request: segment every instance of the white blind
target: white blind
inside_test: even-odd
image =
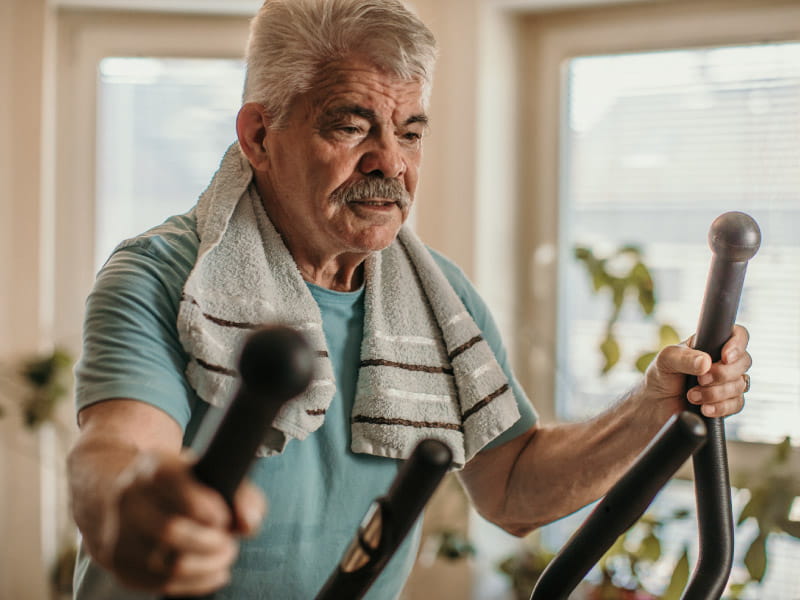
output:
[[[635,356],[655,346],[655,321],[672,323],[685,338],[695,330],[711,253],[705,241],[709,225],[722,211],[737,210],[749,213],[760,223],[763,241],[761,249],[749,266],[738,320],[751,330],[752,386],[746,411],[728,420],[728,438],[772,443],[789,434],[800,444],[800,96],[800,43],[766,44],[582,57],[570,60],[565,69],[561,177],[561,274],[560,283],[558,409],[563,418],[580,418],[598,411],[606,400],[626,389],[638,376],[632,365]],[[572,257],[574,245],[587,245],[602,256],[625,244],[639,245],[655,279],[658,304],[654,321],[643,320],[632,307],[623,312],[617,332],[623,344],[622,365],[605,377],[600,376],[601,356],[596,350],[609,312],[609,300],[592,295],[586,273]]]

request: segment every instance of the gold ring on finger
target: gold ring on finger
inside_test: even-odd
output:
[[[745,394],[750,391],[751,383],[751,379],[749,375],[745,373],[741,376],[743,377],[745,383],[745,387],[742,393]]]

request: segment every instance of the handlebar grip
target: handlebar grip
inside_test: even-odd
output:
[[[314,356],[306,341],[297,331],[284,326],[275,325],[265,327],[253,333],[244,344],[239,360],[240,386],[226,409],[207,415],[196,437],[194,447],[201,451],[201,456],[191,469],[197,480],[220,493],[232,509],[235,492],[251,466],[266,431],[283,405],[306,388],[312,377]],[[185,600],[170,596],[170,600]],[[211,594],[202,598],[214,598]]]
[[[632,466],[597,505],[591,513],[541,575],[531,595],[531,600],[566,600],[577,585],[617,539],[639,519],[659,491],[689,457],[705,441],[706,429],[701,419],[695,414],[686,411],[671,417],[637,459]]]
[[[253,333],[243,347],[239,362],[241,381],[238,391],[216,426],[212,418],[208,428],[202,427],[196,447],[201,448],[209,437],[207,445],[193,468],[194,474],[198,480],[219,492],[231,506],[234,494],[247,472],[263,439],[265,431],[285,403],[302,392],[311,380],[314,357],[308,345],[298,332],[284,326],[269,326]]]
[[[400,469],[386,495],[376,499],[368,510],[353,540],[345,552],[343,557],[318,594],[315,600],[357,600],[363,597],[405,538],[452,463],[452,451],[445,443],[434,439],[427,439],[420,442]]]
[[[698,525],[700,543],[698,560],[692,576],[682,596],[683,600],[705,600],[721,598],[732,568],[733,556],[733,520],[724,427],[723,419],[703,417],[698,406],[690,405],[689,409],[701,416],[708,430],[708,441],[693,457]],[[713,254],[694,344],[694,348],[708,353],[714,362],[720,360],[722,348],[731,335],[740,300],[748,260],[759,250],[761,235],[758,225],[749,215],[738,211],[721,214],[712,224],[707,238]],[[697,377],[687,377],[687,390],[697,385]]]

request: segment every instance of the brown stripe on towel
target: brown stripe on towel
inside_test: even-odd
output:
[[[316,352],[316,356],[319,357],[327,357],[329,356],[327,351],[325,350],[317,350]]]
[[[413,421],[405,419],[395,418],[373,417],[362,415],[357,415],[353,417],[353,423],[362,423],[382,425],[397,425],[418,428],[426,428],[456,430],[463,433],[463,428],[461,424],[438,422]]]
[[[496,390],[482,399],[462,414],[462,422],[479,411],[505,392],[509,390],[510,386],[506,383]]]
[[[451,375],[453,375],[454,371],[451,367],[441,367],[421,365],[417,365],[384,360],[385,359],[368,359],[361,361],[360,366],[382,366],[399,368],[414,371],[420,371],[430,373],[441,373]]]
[[[256,329],[261,327],[263,325],[249,323],[245,322],[238,322],[225,320],[208,314],[204,312],[202,314],[205,318],[214,323],[220,326],[227,327],[237,328],[242,329]]]
[[[459,355],[464,352],[483,339],[482,336],[479,335],[474,337],[460,346],[453,350],[448,356],[449,360],[453,361],[452,360]]]
[[[235,377],[239,374],[235,371],[221,366],[208,363],[199,358],[194,357],[195,361],[202,367],[207,370],[215,372],[234,377]]]
[[[326,413],[326,409],[307,409],[305,412],[310,416],[318,416],[325,415]]]
[[[203,317],[219,326],[243,329],[257,329],[263,326],[262,325],[245,322],[238,322],[226,320],[209,314],[205,312],[202,312],[202,308],[198,302],[192,297],[182,293],[181,300],[183,301],[187,301],[194,305],[198,306],[201,310]]]

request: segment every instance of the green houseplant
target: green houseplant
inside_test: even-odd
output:
[[[4,398],[14,398],[26,427],[33,430],[45,423],[53,423],[55,410],[60,403],[68,397],[70,391],[71,371],[73,360],[70,354],[64,349],[56,348],[52,352],[23,360],[19,366],[11,367],[4,367],[0,374],[0,382],[3,388]],[[7,405],[0,404],[0,416],[4,415],[8,409]]]
[[[18,412],[24,427],[33,432],[46,425],[52,425],[55,429],[58,439],[64,444],[65,433],[56,416],[57,408],[70,396],[73,359],[69,352],[61,348],[56,348],[50,352],[23,359],[18,365],[0,365],[0,417],[4,416],[12,409]],[[63,543],[51,571],[51,581],[53,592],[57,597],[72,597],[72,577],[76,556],[76,549],[71,535],[69,541]]]
[[[619,364],[621,353],[621,345],[615,333],[615,327],[625,303],[634,300],[644,318],[653,318],[657,302],[654,283],[649,269],[644,262],[642,250],[634,245],[625,245],[606,256],[598,256],[591,248],[579,245],[574,248],[574,257],[585,267],[591,283],[593,293],[600,296],[607,295],[610,301],[610,308],[603,336],[598,347],[604,359],[601,373],[606,374]],[[641,353],[635,360],[635,368],[643,373],[661,348],[668,345],[680,343],[680,338],[674,327],[667,323],[660,323],[658,327],[658,342],[655,349]]]

